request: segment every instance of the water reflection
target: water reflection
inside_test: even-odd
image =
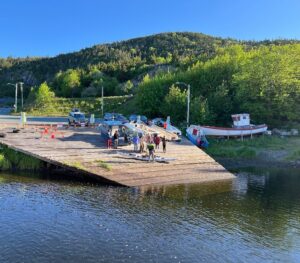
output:
[[[75,182],[46,180],[34,177],[11,175],[0,175],[0,245],[2,249],[0,255],[0,262],[49,262],[53,261],[92,262],[203,262],[211,261],[218,262],[248,262],[275,261],[296,262],[300,260],[300,178],[299,170],[286,170],[270,169],[266,170],[246,169],[238,172],[237,178],[231,181],[202,184],[155,187],[146,187],[133,189],[90,185]]]

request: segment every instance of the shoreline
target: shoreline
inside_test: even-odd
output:
[[[256,158],[252,159],[232,158],[215,158],[215,160],[225,167],[225,168],[229,170],[234,169],[238,169],[251,167],[262,168],[293,168],[297,169],[298,167],[300,170],[300,161],[296,161],[268,160],[260,159]]]
[[[227,169],[235,169],[249,167],[255,167],[266,168],[270,167],[275,168],[300,168],[300,137],[285,137],[269,136],[271,137],[262,136],[256,138],[244,140],[227,140],[223,141],[211,140],[207,153]]]

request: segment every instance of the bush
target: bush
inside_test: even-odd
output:
[[[0,170],[9,170],[11,167],[11,163],[7,160],[3,154],[0,154]]]

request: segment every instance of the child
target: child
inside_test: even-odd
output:
[[[107,147],[108,149],[112,148],[112,138],[109,137],[107,141]]]

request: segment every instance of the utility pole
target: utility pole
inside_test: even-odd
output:
[[[21,97],[21,102],[22,112],[23,110],[23,84],[25,83],[21,82],[20,81],[20,85]]]
[[[102,84],[101,89],[102,103],[101,103],[102,117],[104,117],[104,98],[103,97],[104,93],[104,89]]]
[[[18,93],[18,83],[16,83],[15,86],[15,112],[17,112],[17,103],[18,97],[17,99]]]
[[[17,112],[17,102],[18,88],[18,83],[13,84],[11,83],[7,83],[7,85],[11,85],[15,87],[15,98],[14,111]]]
[[[187,95],[187,128],[189,127],[190,111],[190,86],[188,83],[187,88],[188,86]]]

